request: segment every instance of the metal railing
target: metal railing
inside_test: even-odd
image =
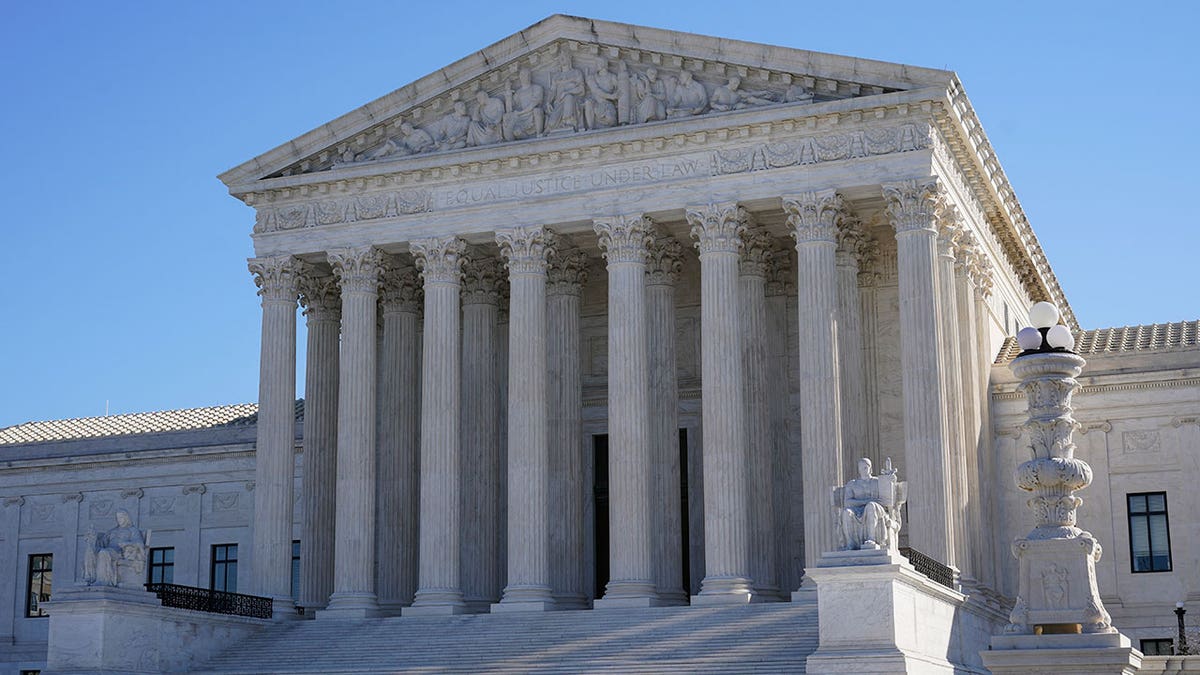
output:
[[[271,598],[165,583],[146,583],[146,590],[156,594],[164,607],[172,607],[221,614],[270,619],[273,611],[273,602]]]
[[[941,562],[910,547],[900,547],[899,552],[911,563],[915,570],[937,583],[952,589],[956,589],[954,570]]]

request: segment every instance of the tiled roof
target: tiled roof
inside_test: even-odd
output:
[[[256,424],[258,404],[237,404],[220,406],[60,420],[29,422],[0,429],[0,445],[59,441],[77,439],[205,429],[210,428],[246,426]],[[296,400],[295,411],[297,419],[303,418],[303,400]]]
[[[1190,349],[1200,347],[1200,320],[1194,321],[1096,329],[1085,331],[1077,336],[1075,352],[1083,356],[1100,354]],[[1021,352],[1014,336],[1006,338],[994,363],[999,365],[1006,364]]]

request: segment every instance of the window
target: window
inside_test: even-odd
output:
[[[43,602],[49,601],[51,597],[52,573],[52,554],[34,554],[29,556],[26,617],[45,617],[49,614],[39,605]]]
[[[300,568],[300,541],[292,541],[291,569],[291,595],[293,599],[297,599],[300,582],[299,580]]]
[[[219,544],[212,546],[211,569],[211,578],[210,589],[219,591],[237,592],[237,544]]]
[[[174,547],[165,547],[163,548],[152,548],[149,552],[149,571],[148,581],[151,583],[160,583],[173,584],[174,552]]]
[[[1163,639],[1142,639],[1140,642],[1140,650],[1145,656],[1166,655],[1173,655],[1173,639],[1169,638]]]
[[[1132,573],[1172,571],[1170,547],[1167,505],[1165,492],[1127,494]]]

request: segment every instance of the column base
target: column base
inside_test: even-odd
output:
[[[594,600],[593,609],[604,609],[660,606],[658,597],[654,584],[647,580],[617,580],[608,582],[604,597]]]
[[[272,619],[278,621],[285,621],[294,620],[302,618],[298,611],[294,599],[289,596],[284,597],[276,596],[272,598]]]
[[[753,592],[750,580],[744,577],[736,576],[706,576],[702,582],[700,594],[691,597],[691,606],[749,604],[753,598]]]
[[[788,599],[778,588],[772,587],[766,587],[764,588],[754,588],[752,591],[751,603],[763,603],[782,602]]]
[[[378,617],[382,615],[375,593],[363,592],[334,592],[326,608],[317,611],[317,619],[358,619]]]
[[[994,636],[991,641],[991,649],[979,652],[986,667],[994,674],[1010,674],[1037,672],[1052,672],[1061,674],[1118,675],[1132,675],[1140,669],[1143,655],[1131,646],[1129,638],[1120,633],[1115,633]]]
[[[412,605],[401,609],[401,617],[444,616],[459,615],[472,613],[468,607],[463,603],[453,604],[449,603],[442,604]]]
[[[686,592],[682,590],[675,590],[671,591],[658,591],[659,606],[684,606],[689,604],[689,598]]]
[[[413,604],[402,609],[401,616],[445,616],[471,613],[470,607],[464,602],[461,590],[453,588],[437,588],[433,589],[421,589],[417,591]]]
[[[503,600],[499,603],[495,603],[490,606],[490,611],[494,614],[524,612],[540,612],[555,611],[561,609],[554,601],[550,601],[522,600]]]

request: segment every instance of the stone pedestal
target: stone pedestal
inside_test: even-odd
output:
[[[981,652],[984,664],[994,675],[1015,674],[1027,675],[1037,673],[1093,675],[1111,674],[1132,675],[1140,670],[1143,655],[1131,645],[1130,639],[1119,633],[1098,634],[1028,635],[996,636],[992,641],[992,649]]]
[[[272,623],[269,619],[257,619],[162,607],[155,595],[140,590],[95,586],[55,589],[54,600],[41,604],[50,612],[46,673],[124,673],[187,672],[217,655],[234,643]]]
[[[805,572],[817,587],[820,644],[817,650],[807,658],[807,673],[852,673],[856,675],[910,673],[948,673],[961,672],[965,664],[954,662],[961,640],[958,616],[966,597],[917,573],[899,553],[880,549],[824,553],[816,567]],[[986,638],[981,635],[975,646],[982,645]]]

